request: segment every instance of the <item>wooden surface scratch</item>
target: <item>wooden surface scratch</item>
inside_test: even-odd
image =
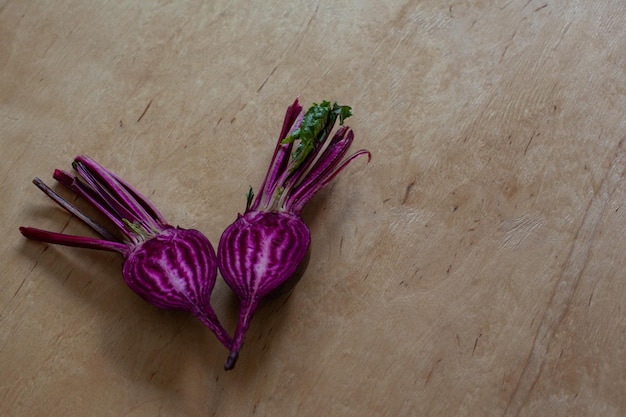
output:
[[[563,270],[558,278],[546,310],[536,333],[532,349],[523,369],[519,380],[503,415],[507,417],[518,416],[543,367],[547,353],[555,333],[568,311],[573,295],[577,288],[581,277],[589,259],[592,246],[600,223],[615,191],[624,181],[624,173],[626,169],[626,137],[619,143],[614,157],[598,190],[588,204],[582,223],[576,232],[569,254],[564,264]]]

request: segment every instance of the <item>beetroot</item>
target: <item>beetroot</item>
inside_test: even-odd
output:
[[[288,107],[281,132],[268,171],[256,199],[251,189],[248,194],[246,210],[222,234],[218,248],[218,265],[223,278],[240,300],[239,318],[231,346],[231,350],[224,367],[228,370],[234,367],[252,317],[261,299],[276,289],[291,277],[305,258],[310,244],[310,231],[300,216],[302,210],[314,195],[324,187],[355,158],[364,155],[371,156],[367,150],[360,150],[344,159],[354,138],[353,130],[346,126],[340,127],[325,147],[326,142],[337,119],[343,124],[344,119],[351,115],[350,107],[324,101],[320,104],[313,104],[304,114],[297,98],[294,103]]]
[[[62,207],[80,219],[100,235],[103,239],[75,236],[22,226],[19,230],[26,238],[57,244],[118,252],[124,256],[123,276],[126,283],[131,289],[152,305],[164,309],[189,311],[209,328],[226,347],[230,348],[231,338],[221,325],[210,303],[210,297],[216,280],[217,268],[215,251],[207,238],[197,230],[174,227],[168,224],[160,213],[145,197],[129,184],[88,157],[78,155],[73,164],[81,179],[58,169],[52,177],[85,199],[116,226],[118,237],[91,219],[56,193],[36,177],[33,182],[45,193]]]

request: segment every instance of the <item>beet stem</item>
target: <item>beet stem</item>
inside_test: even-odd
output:
[[[117,241],[118,239],[107,230],[105,229],[83,213],[76,207],[70,203],[54,191],[40,179],[36,177],[32,180],[34,184],[51,199],[64,209],[78,218],[107,240],[112,241]]]
[[[53,244],[57,244],[66,246],[117,252],[125,255],[129,250],[127,245],[120,243],[105,240],[79,236],[69,235],[61,233],[51,232],[40,229],[29,227],[20,227],[19,230],[23,236],[29,239]]]
[[[195,314],[196,318],[197,318],[214,333],[218,340],[228,349],[230,349],[232,344],[232,339],[228,333],[223,327],[220,322],[213,310],[211,308],[211,311],[207,313],[201,313]]]
[[[224,370],[232,370],[238,357],[238,353],[244,342],[246,333],[249,327],[252,317],[258,306],[260,299],[255,297],[253,300],[242,300],[240,307],[239,319],[237,325],[230,348],[230,352],[224,366]]]

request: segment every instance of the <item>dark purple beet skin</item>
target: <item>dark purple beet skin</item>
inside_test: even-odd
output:
[[[342,123],[345,118],[351,115],[349,107],[323,102],[319,105],[314,104],[305,114],[297,99],[287,110],[282,129],[268,171],[256,198],[250,189],[246,210],[222,234],[218,248],[218,265],[223,278],[240,300],[239,319],[234,335],[229,356],[224,367],[228,370],[233,368],[237,359],[252,317],[261,299],[274,291],[292,277],[307,255],[310,242],[310,231],[299,215],[306,203],[352,161],[361,155],[371,156],[368,151],[362,150],[345,157],[354,137],[352,130],[346,126],[340,127],[329,142],[324,146],[337,119]]]
[[[95,222],[60,196],[37,178],[33,182],[55,202],[89,226],[102,237],[101,239],[69,235],[28,227],[21,227],[20,232],[27,238],[55,244],[118,252],[124,256],[123,277],[129,287],[150,304],[163,309],[188,311],[205,324],[229,350],[232,339],[221,325],[210,303],[210,297],[216,280],[217,270],[216,254],[209,240],[200,231],[175,227],[168,224],[156,208],[140,193],[129,184],[88,157],[78,156],[73,163],[79,177],[57,169],[53,175],[56,180],[85,199],[116,226],[120,238]]]

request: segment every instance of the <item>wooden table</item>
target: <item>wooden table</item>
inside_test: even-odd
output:
[[[0,416],[280,416],[626,416],[626,281],[625,277],[626,219],[626,3],[620,0],[602,2],[511,0],[489,2],[393,1],[252,3],[241,1],[119,2],[103,1],[0,1],[0,102],[2,277],[0,296]],[[268,300],[256,314],[235,371],[222,370],[227,352],[201,323],[187,313],[162,311],[147,304],[126,287],[121,278],[122,259],[116,254],[46,245],[22,239],[17,229],[20,224],[90,236],[82,222],[61,211],[30,183],[35,175],[50,183],[54,168],[70,169],[74,155],[88,154],[142,190],[173,224],[202,230],[216,246],[221,233],[245,207],[247,187],[260,185],[280,129],[285,108],[298,94],[305,104],[329,98],[353,106],[354,149],[368,148],[373,154],[372,162],[356,161],[305,209],[313,240],[309,268],[291,296]],[[213,294],[214,307],[230,331],[235,327],[237,303],[221,279]]]

